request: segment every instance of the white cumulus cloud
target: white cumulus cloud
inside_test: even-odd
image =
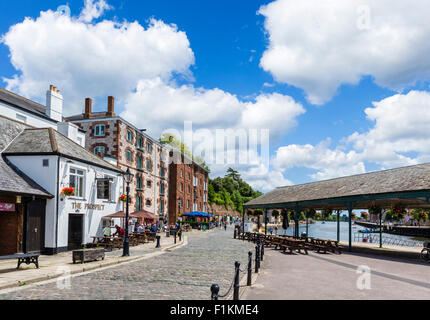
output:
[[[268,35],[268,46],[260,62],[261,67],[272,74],[276,81],[290,84],[303,89],[306,93],[309,101],[314,104],[322,104],[330,100],[342,84],[357,84],[363,76],[372,76],[376,84],[396,90],[400,90],[419,81],[430,81],[430,44],[428,40],[430,36],[430,8],[427,0],[380,0],[376,1],[366,0],[332,0],[328,1],[312,0],[276,0],[260,8],[259,13],[265,17],[265,28]]]
[[[147,78],[160,77],[167,80],[175,73],[190,75],[189,67],[194,63],[194,54],[190,47],[190,43],[185,32],[179,31],[176,25],[168,24],[152,18],[146,28],[138,22],[116,22],[109,20],[97,22],[88,22],[101,15],[108,8],[105,1],[92,2],[88,0],[84,9],[79,17],[68,16],[49,10],[41,13],[36,19],[27,18],[22,22],[14,25],[2,37],[2,42],[9,47],[11,63],[19,73],[9,79],[4,79],[8,89],[30,98],[37,98],[43,95],[50,83],[56,85],[65,96],[65,115],[75,114],[82,111],[83,97],[104,97],[114,95],[120,100],[136,88],[137,81]]]

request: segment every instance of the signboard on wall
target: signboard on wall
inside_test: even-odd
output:
[[[13,203],[0,203],[0,212],[14,212],[15,210],[15,204]]]

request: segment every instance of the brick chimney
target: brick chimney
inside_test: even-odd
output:
[[[108,99],[108,103],[107,114],[105,115],[112,117],[114,116],[114,98],[113,96],[109,96]]]
[[[90,98],[86,98],[85,101],[85,108],[84,119],[91,119],[92,117],[92,99]]]

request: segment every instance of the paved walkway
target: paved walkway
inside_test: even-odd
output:
[[[70,280],[70,286],[65,282],[52,281],[47,283],[34,284],[4,291],[0,291],[0,299],[94,299],[161,299],[188,300],[210,299],[210,287],[214,282],[220,285],[222,295],[230,287],[234,274],[234,261],[241,261],[241,269],[245,269],[249,250],[253,250],[254,244],[233,239],[233,228],[229,227],[226,231],[218,229],[207,232],[195,232],[187,234],[187,244],[160,255],[149,258],[105,268],[74,276]]]
[[[72,274],[79,273],[107,266],[134,260],[144,257],[151,257],[151,256],[164,253],[165,249],[179,245],[179,237],[175,246],[174,241],[174,237],[166,237],[163,232],[160,242],[161,248],[155,249],[156,242],[150,242],[142,245],[130,247],[130,257],[122,257],[122,250],[115,250],[105,253],[105,259],[93,262],[89,262],[84,264],[73,264],[72,259],[72,252],[65,252],[55,255],[43,255],[39,257],[39,269],[36,269],[34,264],[27,265],[21,263],[20,270],[16,270],[17,264],[17,259],[0,261],[0,289],[15,287],[58,277],[64,274],[66,270]],[[202,231],[194,231],[191,233],[199,233]],[[185,232],[184,235],[191,234]]]
[[[255,284],[246,291],[242,299],[257,300],[311,299],[430,299],[430,264],[420,263],[377,256],[344,253],[340,255],[328,254],[320,254],[309,251],[309,255],[296,254],[290,255],[266,248],[265,253],[264,267],[261,271]],[[370,278],[357,270],[365,270],[370,267]],[[366,283],[366,278],[371,280]]]

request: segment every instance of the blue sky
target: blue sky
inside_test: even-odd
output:
[[[428,161],[428,149],[424,146],[430,137],[422,128],[428,119],[429,47],[422,43],[430,34],[426,16],[425,1],[413,0],[407,8],[411,14],[403,14],[404,9],[401,1],[373,3],[369,1],[352,1],[349,5],[337,0],[328,8],[313,0],[306,4],[293,0],[259,1],[172,1],[115,1],[40,1],[18,0],[0,3],[0,32],[4,37],[0,47],[0,85],[44,104],[44,91],[48,83],[58,84],[64,95],[68,113],[82,112],[84,97],[91,96],[95,99],[95,110],[104,110],[106,96],[113,94],[117,99],[117,113],[148,129],[149,134],[157,136],[163,128],[174,127],[179,129],[182,120],[193,120],[197,128],[240,128],[245,114],[251,114],[253,127],[271,129],[270,144],[271,165],[267,167],[235,166],[255,187],[265,191],[280,185],[301,183]],[[94,30],[104,21],[113,21],[121,25],[135,21],[145,30],[154,30],[155,40],[139,29],[133,34],[121,31],[109,38],[108,32]],[[66,23],[57,16],[40,18],[40,11],[56,10],[61,5],[69,5],[71,12],[71,24],[64,30],[60,27]],[[185,117],[176,116],[175,101],[182,101]],[[93,10],[89,16],[82,15],[84,5]],[[213,167],[213,175],[221,174],[225,168]],[[90,44],[87,53],[84,46],[76,45],[81,41]],[[104,46],[92,46],[97,36]],[[164,31],[155,27],[150,18],[155,19]],[[29,16],[35,24],[22,23]],[[212,102],[218,113],[210,114]],[[98,54],[105,63],[97,64]],[[95,57],[93,65],[84,63]],[[268,119],[261,120],[261,114],[269,115]],[[15,32],[9,31],[12,26],[18,26]],[[97,5],[111,6],[99,10]],[[121,52],[126,58],[115,57]],[[196,102],[188,106],[189,99]],[[66,39],[63,44],[57,39]]]

